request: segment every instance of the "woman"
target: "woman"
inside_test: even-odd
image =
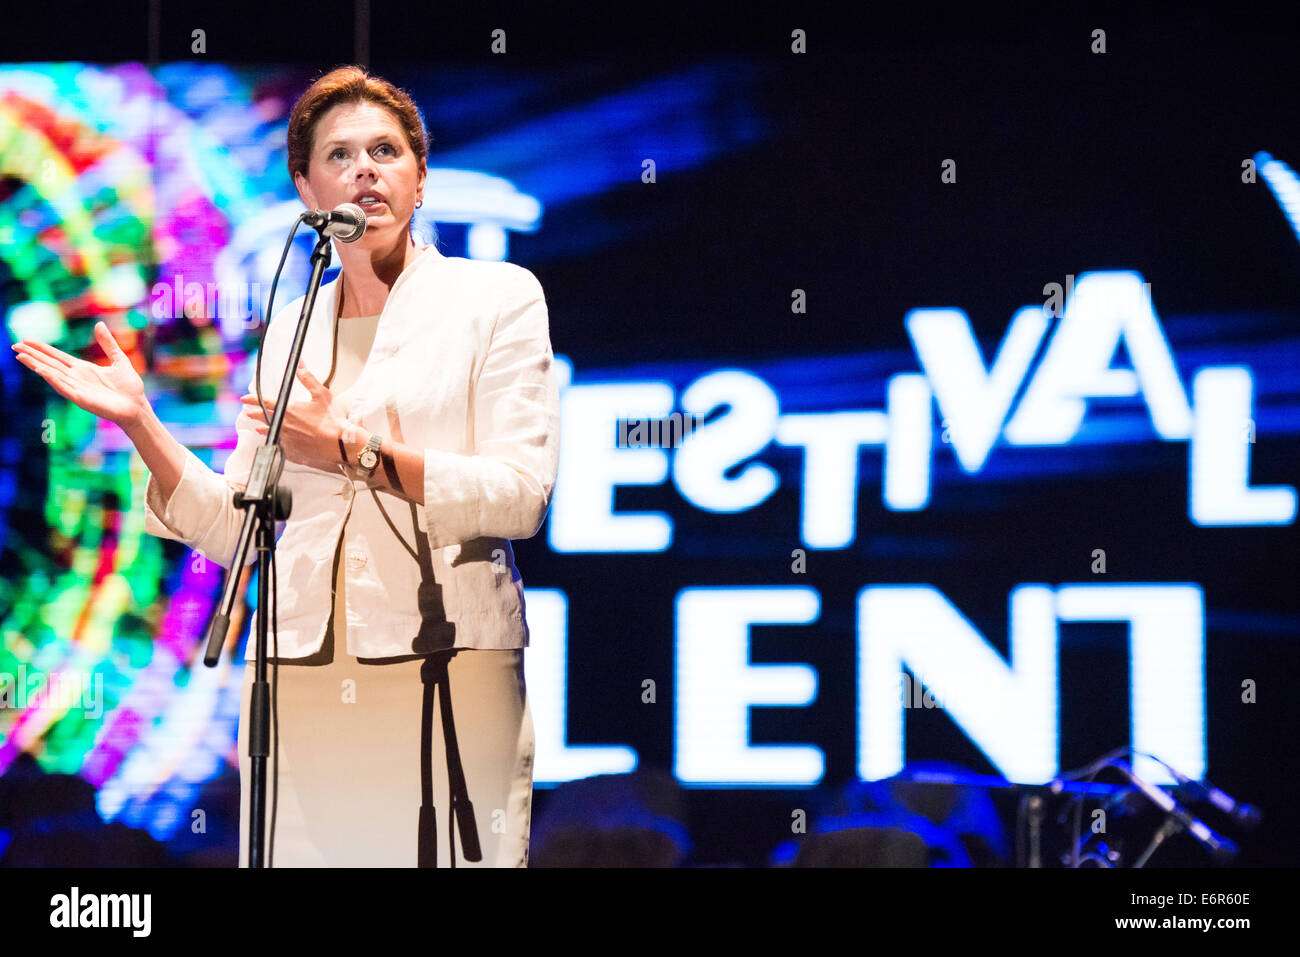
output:
[[[527,866],[534,732],[524,686],[523,649],[528,643],[522,586],[509,541],[534,535],[549,506],[558,457],[558,396],[543,290],[529,271],[514,265],[444,257],[432,246],[417,248],[408,229],[426,180],[426,139],[417,107],[404,92],[354,66],[318,78],[293,107],[288,128],[288,166],[300,198],[308,208],[327,209],[352,201],[367,211],[364,237],[336,247],[342,271],[317,297],[281,433],[286,462],[281,482],[293,492],[292,510],[278,543],[275,573],[278,749],[268,762],[268,787],[277,785],[273,865]],[[146,530],[184,543],[228,568],[244,514],[233,507],[231,492],[243,487],[267,426],[251,382],[236,424],[239,443],[219,476],[165,431],[145,397],[141,379],[101,321],[94,332],[112,364],[99,367],[32,339],[14,346],[20,361],[43,377],[60,395],[122,427],[150,470],[145,496]],[[274,316],[265,333],[261,386],[271,414],[303,301],[301,297]],[[246,721],[241,723],[241,864],[247,864],[249,758]],[[451,791],[459,791],[455,845],[449,845]],[[247,667],[242,714],[247,715],[253,668]]]

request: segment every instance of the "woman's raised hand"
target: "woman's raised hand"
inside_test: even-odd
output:
[[[38,374],[58,393],[81,408],[116,424],[125,429],[133,425],[149,406],[141,377],[116,342],[104,322],[100,321],[94,325],[95,336],[111,363],[107,366],[101,366],[70,355],[46,343],[30,339],[13,344],[18,360]]]
[[[296,375],[309,393],[309,400],[291,403],[286,407],[280,434],[280,441],[287,459],[313,467],[333,471],[342,465],[338,446],[341,437],[352,435],[353,429],[339,400],[300,362]],[[252,419],[255,431],[260,436],[265,436],[269,427],[255,396],[248,394],[241,397],[244,415]],[[275,399],[263,395],[263,402],[269,415],[274,416]]]

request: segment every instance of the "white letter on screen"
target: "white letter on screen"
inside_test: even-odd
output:
[[[781,416],[776,435],[779,444],[790,446],[802,445],[805,449],[801,513],[801,537],[804,544],[814,548],[835,549],[847,547],[854,541],[856,524],[859,446],[866,444],[879,445],[885,443],[889,430],[887,414],[877,411],[844,411],[846,412],[788,414]]]
[[[863,780],[879,780],[900,773],[905,761],[903,707],[898,691],[900,674],[905,666],[941,701],[947,714],[1009,779],[1026,783],[1043,783],[1055,777],[1058,761],[1057,640],[1052,589],[1042,585],[1021,585],[1010,594],[1010,666],[943,594],[931,586],[868,586],[858,596],[859,774]]]
[[[684,390],[681,401],[683,411],[701,420],[722,404],[729,405],[729,410],[716,419],[689,432],[673,457],[673,479],[682,496],[700,508],[723,513],[739,512],[759,504],[771,495],[778,486],[777,473],[767,465],[755,462],[744,467],[735,478],[726,478],[726,470],[763,450],[773,438],[779,413],[778,397],[760,377],[739,370],[721,370],[701,377]]]
[[[1249,370],[1243,367],[1213,367],[1200,370],[1193,379],[1194,411],[1194,430],[1190,446],[1189,505],[1190,517],[1197,525],[1286,525],[1296,520],[1297,496],[1294,488],[1287,486],[1249,487],[1251,441],[1255,435],[1253,416],[1253,381]]]
[[[817,671],[806,664],[750,664],[749,656],[751,624],[807,624],[818,620],[821,600],[814,589],[805,587],[743,588],[687,588],[678,593],[676,604],[677,635],[675,693],[676,708],[675,731],[676,776],[680,781],[696,784],[742,784],[803,785],[817,783],[824,773],[824,755],[817,746],[749,745],[749,707],[756,705],[808,706],[816,697]]]
[[[925,376],[918,374],[896,374],[889,379],[887,390],[888,432],[885,445],[883,495],[884,504],[893,511],[920,510],[928,504],[930,496],[930,470],[933,442],[933,395]]]
[[[548,538],[551,549],[558,552],[649,552],[666,550],[671,543],[672,525],[668,515],[656,512],[623,514],[614,512],[614,490],[617,485],[656,485],[668,478],[667,452],[658,448],[618,448],[617,428],[619,419],[661,419],[672,412],[674,394],[670,384],[659,382],[634,383],[569,385],[561,394],[561,436],[558,473],[551,505]]]
[[[567,599],[563,591],[552,589],[525,589],[525,604],[529,643],[524,659],[528,704],[534,722],[535,745],[533,779],[535,784],[554,784],[601,774],[626,773],[635,770],[639,759],[634,749],[624,746],[568,746],[567,740]]]
[[[1205,729],[1204,628],[1203,595],[1199,585],[1119,584],[1097,585],[1081,584],[1060,587],[1057,594],[1057,617],[1062,621],[1129,621],[1131,745],[1137,751],[1152,754],[1198,781],[1205,775]],[[1154,760],[1137,754],[1132,764],[1138,776],[1157,784],[1174,783],[1169,773]]]
[[[1186,440],[1191,434],[1191,411],[1169,347],[1139,273],[1128,271],[1084,273],[1078,280],[1066,304],[1064,316],[1028,386],[1025,395],[1004,433],[1009,442],[1019,445],[1052,445],[1068,443],[1077,433],[1086,411],[1086,397],[1144,396],[1155,432],[1165,440]],[[1132,370],[1110,367],[1122,339],[1132,363]]]
[[[920,362],[933,391],[941,416],[945,419],[955,455],[966,473],[979,472],[999,435],[1009,409],[1037,351],[1049,323],[1044,308],[1030,306],[1018,310],[987,373],[967,315],[960,309],[913,309],[903,318]]]

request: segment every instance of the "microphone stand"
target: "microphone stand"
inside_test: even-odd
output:
[[[275,522],[287,519],[291,509],[290,489],[277,485],[285,462],[278,438],[305,339],[307,327],[324,272],[331,260],[331,241],[324,222],[316,227],[320,237],[311,256],[312,269],[309,284],[264,444],[256,451],[245,490],[234,494],[234,505],[245,510],[245,517],[233,558],[227,570],[222,597],[210,623],[204,664],[213,668],[218,662],[229,628],[239,578],[250,543],[256,538],[258,593],[255,664],[249,719],[249,753],[251,760],[249,839],[249,867],[264,868],[267,759],[269,754],[270,691],[267,679],[267,654],[268,614],[270,609],[269,580],[275,540]]]
[[[1161,825],[1140,856],[1132,866],[1136,868],[1142,868],[1152,855],[1165,840],[1182,829],[1182,823],[1172,814],[1167,814]]]

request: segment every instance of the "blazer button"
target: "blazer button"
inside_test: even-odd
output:
[[[365,568],[368,563],[368,559],[365,553],[354,551],[347,554],[347,560],[348,568],[352,570],[359,570]]]

